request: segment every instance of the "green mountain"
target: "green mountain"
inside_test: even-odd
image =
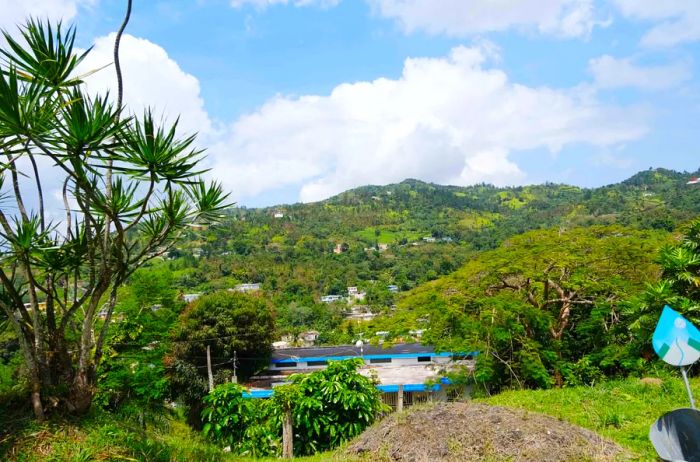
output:
[[[368,293],[365,301],[375,312],[385,310],[395,303],[396,295],[387,289],[394,284],[402,292],[456,271],[481,251],[496,248],[508,238],[533,230],[556,228],[563,229],[611,224],[641,230],[670,230],[700,214],[700,186],[686,184],[692,174],[660,169],[641,172],[621,183],[593,189],[557,184],[501,188],[483,184],[466,187],[436,185],[412,179],[385,186],[362,186],[317,203],[283,205],[259,209],[235,208],[221,224],[205,230],[192,230],[181,245],[170,254],[173,259],[164,262],[173,273],[177,286],[184,292],[205,292],[233,287],[241,283],[259,283],[263,293],[270,298],[281,313],[278,320],[283,328],[310,326],[326,330],[342,321],[341,307],[334,311],[318,304],[321,296],[331,294],[344,295],[350,285]]]

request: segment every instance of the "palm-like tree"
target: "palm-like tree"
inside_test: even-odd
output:
[[[3,31],[8,46],[0,51],[0,292],[0,308],[18,337],[32,389],[32,402],[36,417],[42,420],[49,393],[53,402],[73,413],[85,412],[90,406],[95,388],[96,376],[116,300],[117,290],[137,268],[149,260],[168,251],[182,231],[191,223],[216,220],[225,208],[226,195],[219,184],[206,184],[200,177],[201,151],[193,147],[194,137],[177,138],[177,124],[159,127],[149,110],[140,118],[126,116],[119,102],[115,107],[106,96],[86,95],[81,77],[76,77],[76,68],[89,51],[79,54],[74,50],[75,30],[32,20],[21,28],[22,43]],[[60,220],[51,221],[44,185],[47,177],[60,180],[63,203]],[[53,165],[49,170],[39,168],[45,158]],[[34,194],[23,196],[31,188]]]

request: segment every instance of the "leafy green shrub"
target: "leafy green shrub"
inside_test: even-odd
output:
[[[204,434],[226,446],[230,446],[232,452],[255,457],[267,455],[277,455],[279,448],[279,437],[280,433],[278,421],[272,411],[271,403],[264,400],[251,399],[243,397],[244,388],[234,383],[225,383],[214,388],[204,399],[205,408],[202,413],[202,418],[205,423],[203,429]]]
[[[565,381],[568,386],[593,385],[603,380],[605,376],[601,370],[593,364],[588,356],[585,356],[574,363],[568,365],[564,370]]]
[[[234,383],[227,383],[215,387],[204,399],[205,407],[202,414],[205,423],[203,431],[206,435],[211,435],[214,439],[234,446],[240,443],[245,432],[245,428],[253,421],[254,412],[252,400],[243,397],[244,388]]]
[[[317,371],[307,375],[293,375],[290,380],[298,388],[299,398],[293,408],[294,447],[295,453],[301,455],[310,454],[335,448],[345,441],[358,435],[368,426],[373,423],[379,413],[385,409],[379,391],[371,380],[358,373],[357,369],[363,362],[359,358],[337,362],[331,361],[326,369]]]

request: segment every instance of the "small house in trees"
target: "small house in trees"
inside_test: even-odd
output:
[[[319,338],[320,332],[313,330],[308,331],[304,332],[299,336],[301,343],[305,346],[313,346]]]
[[[201,295],[200,293],[192,293],[190,294],[183,294],[182,297],[183,301],[187,303],[191,303],[197,300]]]
[[[321,302],[326,303],[330,303],[343,300],[343,296],[339,295],[325,295],[321,297]]]
[[[254,292],[258,291],[262,288],[261,287],[260,283],[242,283],[244,284],[239,284],[234,287],[233,289],[229,289],[229,291],[241,292],[242,293]]]

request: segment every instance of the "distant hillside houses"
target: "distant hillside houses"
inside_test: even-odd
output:
[[[321,302],[326,303],[330,303],[338,301],[344,300],[344,297],[341,295],[325,295],[321,297]]]
[[[190,294],[183,294],[182,297],[183,301],[187,303],[191,303],[195,301],[199,298],[200,298],[202,294],[200,293],[192,293]]]
[[[362,321],[369,321],[375,318],[377,315],[376,313],[372,313],[368,305],[355,305],[350,308],[350,311],[345,317],[346,320]]]
[[[243,283],[236,285],[233,289],[229,289],[229,291],[233,291],[242,293],[255,292],[260,290],[261,288],[261,284],[259,283]]]
[[[362,301],[366,298],[366,293],[364,292],[360,292],[358,288],[359,287],[351,286],[347,288],[348,298],[353,299],[358,301]]]

